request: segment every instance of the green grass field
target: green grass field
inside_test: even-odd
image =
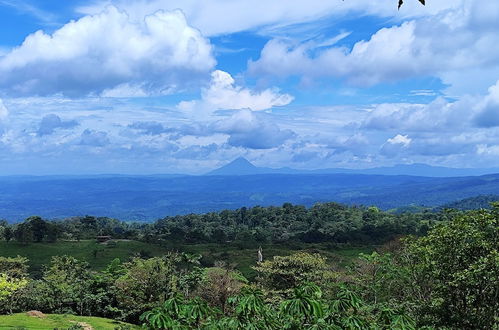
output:
[[[167,249],[158,246],[136,241],[117,241],[114,247],[108,246],[104,244],[100,244],[93,240],[84,240],[80,241],[61,241],[54,243],[33,243],[25,245],[17,242],[10,242],[0,241],[0,256],[13,257],[19,255],[29,258],[30,272],[35,274],[40,272],[43,266],[49,263],[52,256],[63,255],[69,255],[81,260],[87,261],[94,270],[100,270],[104,268],[115,258],[126,260],[132,256],[139,253],[146,253],[150,256],[157,256],[162,255],[167,252]]]
[[[61,330],[66,329],[77,323],[79,323],[88,329],[100,329],[105,330],[109,329],[112,330],[121,325],[127,325],[132,329],[139,329],[141,327],[121,322],[103,318],[93,317],[86,317],[70,315],[48,314],[43,317],[39,317],[29,316],[25,313],[16,313],[18,314],[6,315],[0,315],[0,329],[19,329],[40,330],[49,329],[51,330],[56,328]]]
[[[252,247],[235,244],[177,244],[173,242],[165,242],[162,246],[135,241],[116,241],[114,247],[98,243],[93,240],[77,241],[61,241],[54,243],[33,243],[25,245],[15,242],[0,241],[0,256],[13,257],[18,255],[26,257],[30,260],[30,272],[35,275],[39,275],[43,266],[48,264],[52,256],[61,255],[71,255],[78,259],[88,261],[93,270],[101,270],[115,258],[125,261],[134,255],[140,254],[150,256],[160,256],[170,251],[180,251],[203,255],[202,262],[203,266],[212,266],[215,261],[223,261],[236,267],[247,277],[251,279],[255,274],[251,267],[256,264],[258,246]],[[359,247],[351,247],[337,248],[326,243],[315,244],[293,243],[286,244],[272,244],[262,245],[265,260],[277,255],[288,255],[294,252],[303,251],[320,254],[327,257],[330,263],[339,267],[343,267],[357,257],[359,253],[368,253],[374,250],[373,246]]]
[[[246,248],[242,248],[236,245],[204,244],[197,244],[193,245],[182,245],[180,250],[191,253],[200,254],[204,257],[201,259],[202,263],[208,266],[212,264],[216,261],[223,261],[239,270],[249,279],[253,279],[257,273],[250,267],[256,265],[258,245],[250,249]],[[318,253],[327,258],[330,264],[342,268],[351,263],[361,253],[371,253],[376,248],[371,246],[357,247],[333,248],[327,244],[315,244],[293,243],[291,244],[274,244],[262,245],[264,260],[277,256],[284,256],[301,251],[312,253]]]

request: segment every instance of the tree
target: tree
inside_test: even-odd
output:
[[[24,222],[17,225],[14,232],[14,237],[17,241],[25,244],[29,242],[32,242],[34,238],[32,229],[28,222]]]
[[[443,327],[467,329],[493,329],[499,317],[499,235],[499,203],[495,203],[492,210],[473,211],[458,215],[453,221],[439,225],[426,236],[408,243],[406,265],[411,271],[415,281],[408,286],[425,291],[417,294],[418,300],[414,302],[420,307],[419,312],[421,322],[425,324],[432,324]]]
[[[265,260],[252,268],[258,272],[259,281],[262,285],[269,290],[273,291],[277,291],[284,294],[290,293],[293,289],[307,282],[322,283],[327,283],[336,278],[336,274],[332,271],[330,267],[326,262],[326,258],[319,255],[302,252],[287,256],[276,256],[271,260]]]
[[[48,295],[46,298],[46,304],[53,310],[60,313],[65,312],[76,313],[83,316],[89,303],[88,295],[91,282],[91,275],[88,263],[76,259],[70,256],[53,256],[49,266],[45,271],[43,277],[42,286],[46,286],[46,291]]]
[[[0,273],[0,306],[4,306],[9,308],[9,312],[12,313],[12,301],[11,303],[12,298],[16,292],[24,288],[28,284],[28,280],[24,278],[17,278],[9,276],[4,273]],[[0,311],[4,308],[0,307]]]
[[[243,286],[247,284],[247,280],[237,271],[229,268],[223,263],[217,263],[216,267],[205,269],[204,278],[199,287],[198,294],[210,304],[211,306],[219,308],[225,314],[227,311],[227,302],[229,298],[238,294]]]
[[[123,317],[129,320],[137,321],[140,315],[146,311],[151,309],[164,302],[173,295],[181,291],[180,284],[180,279],[181,271],[178,266],[182,261],[181,255],[171,253],[161,258],[157,257],[145,260],[138,258],[134,258],[129,262],[123,265],[124,269],[124,273],[117,279],[115,283],[117,299],[119,307],[123,310]]]
[[[41,242],[43,241],[47,231],[47,222],[42,219],[41,217],[37,216],[31,216],[33,217],[29,217],[26,221],[29,225],[30,228],[32,232],[34,242]]]
[[[4,230],[4,237],[7,242],[9,242],[14,236],[14,234],[11,228],[10,227],[6,227]]]
[[[16,257],[0,257],[0,273],[5,274],[12,278],[24,278],[28,277],[28,259],[24,257],[18,256]]]

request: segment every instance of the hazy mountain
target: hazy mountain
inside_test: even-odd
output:
[[[349,204],[376,205],[384,210],[409,205],[423,205],[429,207],[434,207],[469,197],[480,195],[499,195],[499,174],[475,177],[462,177],[442,178],[392,175],[388,176],[356,174],[257,174],[252,175],[170,176],[133,176],[23,177],[0,177],[0,217],[12,221],[22,220],[32,215],[38,215],[48,218],[59,218],[82,215],[108,216],[126,220],[152,221],[158,218],[168,215],[199,213],[259,205],[263,206],[280,205],[286,202],[310,206],[317,202],[334,201]],[[255,170],[240,160],[234,167],[240,169]]]
[[[267,168],[260,168],[255,166],[250,162],[242,157],[240,157],[223,166],[208,173],[208,175],[247,175],[267,173]]]
[[[311,170],[299,170],[286,167],[280,168],[257,167],[243,157],[240,157],[225,165],[206,174],[209,175],[243,175],[266,174],[358,174],[393,175],[405,175],[435,177],[447,177],[474,176],[499,173],[499,168],[477,169],[471,168],[450,168],[446,167],[432,166],[425,164],[411,164],[407,165],[403,164],[397,165],[390,167],[381,167],[366,169],[354,169],[334,168]]]

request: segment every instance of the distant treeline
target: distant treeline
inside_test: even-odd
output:
[[[166,217],[150,224],[140,223],[129,223],[110,218],[89,216],[75,217],[57,221],[49,221],[37,216],[30,217],[21,223],[10,225],[5,221],[0,222],[0,238],[8,241],[13,240],[24,243],[35,242],[54,242],[58,240],[71,240],[94,239],[98,236],[111,236],[117,239],[131,239],[159,243],[165,240],[193,243],[214,242],[218,243],[235,242],[243,244],[272,243],[295,241],[309,243],[316,242],[376,244],[385,242],[398,236],[411,234],[423,235],[436,223],[447,220],[450,214],[448,210],[437,212],[424,211],[415,213],[402,213],[398,214],[380,211],[377,207],[351,207],[335,203],[319,203],[309,208],[303,206],[286,203],[279,207],[256,207],[199,214]]]
[[[469,198],[458,201],[446,204],[434,210],[439,211],[445,209],[453,209],[465,211],[468,210],[487,209],[491,209],[491,203],[494,202],[499,201],[499,195],[481,195]]]
[[[173,240],[182,240],[188,242],[225,242],[229,241],[244,242],[258,242],[271,243],[291,241],[299,241],[307,243],[318,242],[353,243],[381,243],[400,235],[415,234],[424,234],[432,224],[446,219],[446,212],[433,213],[429,212],[394,214],[381,211],[375,207],[351,207],[335,203],[319,203],[310,208],[286,203],[280,207],[263,207],[241,208],[237,210],[169,217],[157,221],[152,226],[147,228],[154,238]]]

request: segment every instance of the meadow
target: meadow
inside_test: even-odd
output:
[[[94,240],[82,240],[80,241],[60,241],[52,243],[33,243],[25,244],[14,241],[8,242],[0,241],[0,256],[7,257],[23,256],[29,259],[30,273],[36,277],[40,276],[44,265],[48,265],[52,256],[68,255],[89,263],[91,269],[98,271],[103,269],[115,258],[125,261],[134,256],[149,257],[160,256],[172,251],[202,255],[201,264],[208,267],[213,266],[216,261],[223,261],[241,271],[247,278],[252,279],[256,273],[251,267],[256,264],[258,246],[252,247],[243,247],[238,244],[219,244],[215,243],[195,244],[164,242],[160,245],[131,240],[114,240],[107,244],[98,243]],[[329,263],[343,268],[361,253],[371,253],[376,246],[348,246],[340,247],[325,243],[290,243],[280,244],[266,244],[262,245],[265,260],[278,255],[284,256],[301,251],[312,253],[319,253],[328,258]]]
[[[105,318],[82,316],[69,315],[65,314],[41,314],[41,316],[31,316],[26,313],[18,313],[10,315],[0,315],[0,329],[52,329],[66,329],[79,323],[84,329],[92,329],[113,330],[120,326],[126,326],[130,329],[140,329],[140,327],[126,323]]]

